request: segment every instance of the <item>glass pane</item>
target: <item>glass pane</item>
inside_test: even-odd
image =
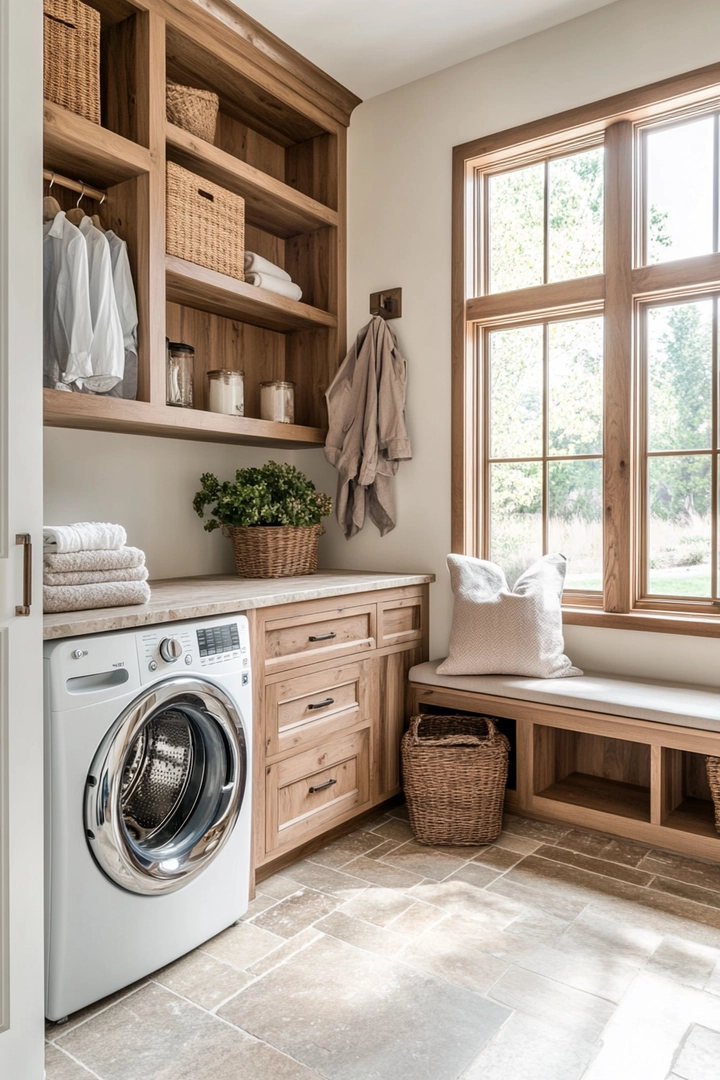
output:
[[[712,303],[712,299],[689,303],[652,308],[647,312],[648,396],[648,449],[652,451],[676,449],[689,450],[710,448],[712,441]]]
[[[489,177],[489,292],[494,293],[543,284],[544,271],[544,163]]]
[[[543,326],[530,326],[489,333],[491,457],[513,457],[540,456],[542,452],[543,399]]]
[[[691,122],[647,133],[647,211],[646,230],[647,262],[656,263],[708,253],[713,250],[713,117],[707,117]]]
[[[602,512],[603,497],[602,484],[602,461],[551,462],[548,467],[548,548],[550,552],[561,552],[568,560],[565,588],[602,591],[603,543]]]
[[[548,453],[565,455],[602,453],[603,378],[603,318],[597,317],[549,324],[549,408]]]
[[[577,278],[603,272],[603,204],[604,148],[598,147],[591,150],[549,162],[549,182],[548,281],[556,281]]]
[[[648,590],[650,595],[711,596],[711,456],[652,457],[648,463],[649,551]]]
[[[540,463],[505,463],[491,466],[491,530],[490,559],[503,567],[511,589],[521,573],[542,555],[542,467]]]

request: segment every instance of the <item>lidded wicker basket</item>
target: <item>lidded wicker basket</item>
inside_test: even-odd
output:
[[[720,757],[714,756],[708,756],[706,759],[706,768],[708,781],[714,806],[715,822],[716,831],[720,834]]]
[[[100,125],[100,13],[78,0],[44,0],[44,97],[49,100]]]
[[[167,234],[166,249],[169,254],[244,281],[244,199],[194,174],[172,162],[167,162]]]
[[[219,105],[219,98],[216,93],[176,83],[168,79],[166,91],[166,115],[169,122],[210,143],[214,142]]]
[[[223,532],[232,542],[238,576],[249,578],[275,578],[289,576],[314,574],[317,570],[319,540],[325,529],[319,524],[311,526],[223,526]]]
[[[422,714],[412,717],[401,744],[403,781],[411,827],[418,841],[425,844],[446,845],[472,845],[493,843],[501,831],[504,799],[508,769],[509,741],[497,729],[492,719],[483,716]]]

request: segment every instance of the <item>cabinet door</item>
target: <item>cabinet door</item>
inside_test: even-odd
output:
[[[422,642],[423,628],[427,621],[427,615],[425,611],[425,597],[423,593],[416,596],[404,597],[378,603],[378,648],[414,642]]]
[[[42,5],[21,0],[0,0],[0,299],[0,1077],[15,1080],[41,1080],[43,1073],[43,819],[42,587],[39,583],[42,541],[42,224],[40,210],[42,155]],[[31,569],[36,583],[30,605],[27,588]],[[34,559],[29,544],[16,542],[18,537],[34,541]]]
[[[376,726],[374,745],[375,759],[373,765],[374,801],[381,801],[400,791],[401,787],[400,764],[400,743],[404,729],[408,696],[408,673],[411,667],[423,660],[423,647],[419,645],[410,649],[375,658],[375,669],[374,688],[377,695],[375,708]]]

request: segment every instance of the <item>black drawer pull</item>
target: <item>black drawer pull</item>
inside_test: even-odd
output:
[[[337,636],[335,632],[329,632],[329,633],[321,635],[310,636],[309,639],[310,642],[316,642],[333,639]]]
[[[320,702],[316,703],[311,703],[307,705],[308,710],[315,710],[323,708],[333,704],[335,700],[331,697],[329,697],[324,700]]]
[[[316,793],[326,789],[338,783],[336,778],[332,778],[323,784],[318,786],[313,786],[309,788],[309,793]]]

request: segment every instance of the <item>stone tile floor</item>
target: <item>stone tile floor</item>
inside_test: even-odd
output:
[[[720,1080],[720,868],[594,833],[509,816],[496,844],[483,848],[427,848],[415,842],[401,806],[261,883],[244,921],[151,977],[75,1015],[63,1026],[47,1025],[46,1080],[509,1080]]]

